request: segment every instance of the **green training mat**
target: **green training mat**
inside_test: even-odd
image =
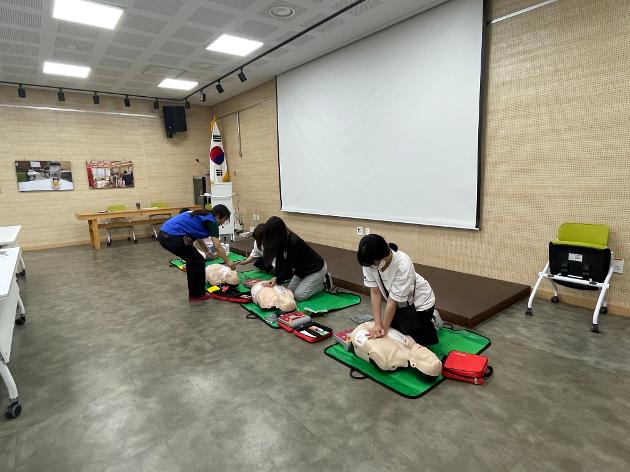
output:
[[[321,292],[304,301],[297,302],[297,311],[303,311],[309,314],[321,314],[342,309],[359,304],[362,299],[357,295],[343,292],[337,293]],[[281,311],[276,309],[266,310],[261,308],[253,302],[247,304],[243,304],[243,308],[263,321],[269,326],[273,328],[279,328],[278,324],[276,320]]]
[[[441,376],[435,379],[424,377],[415,369],[407,368],[389,372],[383,371],[371,363],[363,360],[350,351],[346,351],[342,345],[335,343],[324,350],[325,354],[343,364],[360,373],[406,398],[419,398],[446,379]],[[452,350],[457,350],[473,354],[478,354],[484,351],[491,343],[489,339],[471,331],[465,330],[455,330],[447,328],[438,328],[439,342],[435,345],[427,347],[441,359]]]
[[[183,271],[184,271],[186,267],[186,263],[182,260],[178,258],[172,259],[168,262],[172,265]],[[237,262],[241,261],[246,258],[236,253],[229,252],[228,255],[228,259],[233,262]],[[223,263],[223,259],[218,258],[214,260],[206,261],[206,266],[210,266],[208,265]]]

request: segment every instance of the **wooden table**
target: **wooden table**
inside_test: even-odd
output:
[[[148,217],[152,215],[170,214],[171,216],[179,213],[181,209],[186,208],[193,210],[201,209],[199,205],[193,205],[189,206],[183,206],[160,208],[141,208],[140,210],[132,209],[123,211],[109,212],[93,212],[75,213],[75,217],[79,220],[87,220],[90,236],[91,246],[98,251],[101,247],[99,235],[99,227],[98,225],[100,220],[106,220],[116,218]]]

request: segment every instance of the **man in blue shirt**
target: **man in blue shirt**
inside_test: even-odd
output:
[[[210,252],[202,239],[211,238],[219,257],[223,259],[228,267],[235,270],[235,264],[229,260],[219,240],[219,227],[230,219],[230,211],[225,205],[217,205],[211,210],[197,210],[176,215],[163,223],[158,236],[158,240],[165,249],[179,257],[185,261],[189,295],[189,301],[198,301],[210,298],[205,289],[205,259],[193,245],[193,241],[198,241],[206,253]]]

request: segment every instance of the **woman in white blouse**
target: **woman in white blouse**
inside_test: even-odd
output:
[[[375,338],[385,336],[390,327],[412,337],[415,341],[424,346],[438,343],[437,333],[433,322],[435,296],[429,283],[415,271],[413,263],[407,254],[399,250],[396,244],[386,242],[382,236],[375,234],[363,236],[360,242],[357,253],[358,262],[363,267],[364,285],[370,288],[372,309],[375,325],[368,336]],[[381,315],[382,297],[386,300],[385,312]],[[405,308],[413,304],[415,309]]]

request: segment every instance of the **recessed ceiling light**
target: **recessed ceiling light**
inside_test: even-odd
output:
[[[295,11],[292,7],[280,5],[281,6],[274,6],[269,9],[269,14],[274,17],[284,19],[289,18],[295,15]]]
[[[157,87],[163,88],[167,88],[181,90],[190,90],[198,85],[198,82],[194,81],[181,80],[165,78]]]
[[[223,34],[207,47],[206,49],[212,51],[241,56],[246,56],[263,45],[262,42],[247,39],[225,34]]]
[[[80,78],[86,78],[89,74],[92,68],[85,66],[81,66],[65,64],[47,61],[45,61],[43,65],[43,72],[47,74],[64,76]]]
[[[123,9],[108,5],[85,0],[55,0],[53,11],[53,18],[87,25],[109,29],[114,29],[123,13]]]

